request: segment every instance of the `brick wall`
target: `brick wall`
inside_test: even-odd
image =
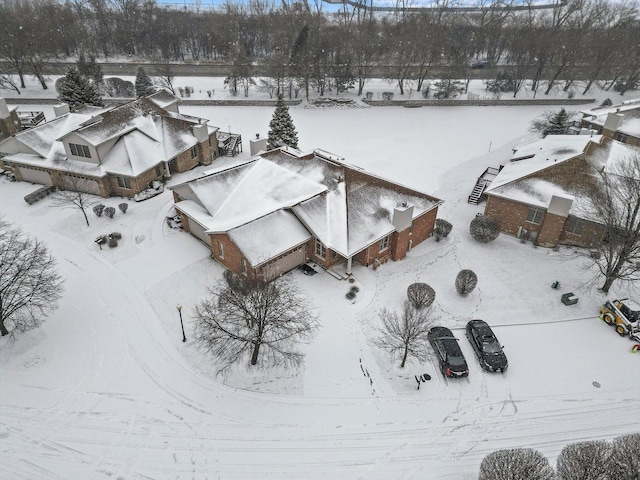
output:
[[[160,173],[160,176],[156,170],[156,167],[147,170],[137,177],[128,177],[130,182],[131,189],[122,188],[118,185],[117,176],[115,175],[108,175],[108,187],[111,195],[118,195],[130,197],[146,189],[152,181],[163,179],[164,169],[161,165],[159,169]]]
[[[540,226],[540,232],[537,238],[536,243],[541,246],[546,247],[552,247],[558,244],[560,238],[567,218],[546,212],[544,215],[542,224]]]
[[[533,231],[539,234],[541,225],[525,221],[529,210],[529,206],[521,203],[498,197],[488,195],[487,201],[484,214],[493,217],[498,222],[501,232],[511,235],[517,236],[520,226],[530,232]]]

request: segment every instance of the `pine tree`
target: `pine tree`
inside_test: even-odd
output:
[[[288,146],[294,148],[298,148],[298,139],[296,130],[288,110],[288,108],[284,102],[282,95],[279,95],[277,102],[275,111],[269,125],[267,149],[270,150],[283,146]]]
[[[150,78],[146,73],[143,67],[139,65],[137,72],[135,81],[135,85],[136,95],[140,97],[149,95],[155,92],[156,90],[153,83]]]
[[[543,131],[543,135],[562,135],[567,133],[569,125],[568,124],[569,117],[565,109],[561,108],[559,112],[551,117],[547,126]]]
[[[80,73],[76,67],[71,67],[67,72],[60,86],[60,95],[59,99],[63,102],[69,104],[71,110],[75,110],[84,105],[103,106],[102,99],[95,85],[91,83],[84,77]]]

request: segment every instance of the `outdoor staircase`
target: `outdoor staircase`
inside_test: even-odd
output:
[[[502,165],[498,168],[488,167],[478,179],[471,193],[468,197],[468,203],[475,205],[477,205],[481,200],[485,190],[491,183],[494,178],[495,178],[502,168]]]
[[[232,157],[238,154],[237,148],[239,143],[240,141],[241,143],[241,136],[239,135],[232,135],[228,141],[227,145],[225,145],[226,153],[225,151],[226,156]]]
[[[474,188],[468,198],[468,203],[475,205],[479,205],[478,204],[488,184],[487,182],[479,179],[474,187]]]

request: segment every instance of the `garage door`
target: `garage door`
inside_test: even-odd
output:
[[[97,181],[83,177],[72,175],[65,175],[65,188],[69,190],[82,192],[99,195],[100,193],[99,185]]]
[[[189,218],[188,223],[189,232],[194,236],[204,242],[207,246],[211,247],[209,235],[206,234],[204,227],[203,227],[192,219]]]
[[[50,174],[44,169],[22,166],[18,166],[18,169],[23,180],[29,182],[38,184],[51,185],[53,184]]]
[[[289,252],[283,256],[265,265],[264,269],[268,276],[273,278],[281,275],[306,262],[305,247],[303,246]]]

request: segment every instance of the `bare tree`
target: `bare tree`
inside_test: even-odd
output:
[[[428,340],[427,335],[432,323],[428,320],[425,310],[416,310],[409,301],[405,301],[402,313],[393,312],[383,308],[378,314],[383,324],[379,330],[382,335],[373,341],[379,347],[389,352],[392,356],[401,358],[400,368],[404,368],[407,359],[410,355],[421,361],[426,361]]]
[[[21,94],[17,84],[14,79],[12,75],[3,73],[0,73],[0,89],[10,89],[15,91],[19,94]]]
[[[432,304],[435,299],[436,294],[433,288],[427,284],[423,283],[415,283],[408,286],[407,293],[408,299],[412,307],[418,310],[428,307]]]
[[[457,274],[455,282],[455,286],[458,293],[464,296],[466,296],[475,289],[478,279],[476,274],[471,270],[467,269],[463,269]]]
[[[75,174],[73,175],[65,175],[66,190],[57,190],[51,197],[51,206],[55,206],[63,208],[77,208],[82,212],[87,226],[90,226],[87,214],[87,209],[91,209],[96,203],[94,195],[85,192],[87,182],[94,182]]]
[[[622,160],[600,171],[600,186],[594,190],[587,213],[603,225],[604,238],[588,252],[590,260],[605,279],[601,290],[607,293],[614,281],[618,280],[631,282],[640,280],[640,150],[636,149],[632,153]]]
[[[554,476],[553,468],[549,464],[548,460],[539,451],[528,448],[517,448],[515,449],[506,449],[493,452],[484,457],[481,463],[478,480],[552,480]]]
[[[12,331],[24,331],[38,326],[49,311],[55,309],[62,292],[62,280],[55,270],[55,263],[44,244],[23,234],[20,229],[0,219],[0,332],[3,337]]]
[[[640,433],[624,435],[615,438],[612,445],[612,451],[610,461],[609,479],[622,480],[637,480],[640,476],[640,443]]]
[[[296,343],[308,338],[313,334],[317,327],[317,320],[308,301],[288,277],[282,277],[270,282],[254,281],[242,278],[230,272],[225,272],[224,278],[209,290],[210,297],[195,307],[195,336],[201,347],[219,359],[221,365],[220,372],[242,358],[250,357],[250,365],[256,365],[259,360],[264,364],[270,365],[289,364],[296,365],[302,363],[303,355],[295,349]]]
[[[556,467],[557,480],[608,480],[607,468],[611,451],[611,444],[603,440],[589,441],[580,442],[568,445],[563,448],[557,460]]]
[[[161,64],[157,65],[156,69],[159,76],[155,77],[155,84],[156,84],[171,91],[172,94],[175,95],[174,84],[175,76],[173,70],[173,65],[166,63]]]

